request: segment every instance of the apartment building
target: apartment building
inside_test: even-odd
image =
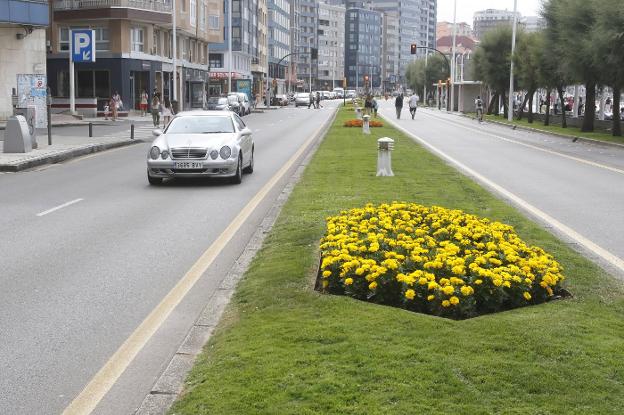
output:
[[[513,24],[514,16],[514,12],[509,10],[487,9],[485,10],[474,12],[474,22],[473,26],[476,39],[482,39],[483,35],[488,31],[500,25],[507,25],[511,26]],[[521,20],[521,14],[516,11],[516,16],[520,25],[522,25]]]
[[[268,4],[267,0],[258,0],[256,13],[257,25],[256,39],[257,43],[257,55],[252,58],[252,62],[253,92],[258,96],[262,98],[264,97],[263,91],[265,90],[265,78],[268,68]]]
[[[381,56],[382,42],[381,38],[382,26],[382,12],[358,8],[351,8],[346,10],[345,16],[345,75],[349,88],[363,88],[365,84],[364,79],[368,77],[369,87],[374,88],[381,88]]]
[[[318,59],[313,59],[311,55],[311,49],[319,49],[317,29],[318,31],[319,4],[318,0],[296,0],[298,19],[298,24],[296,28],[298,35],[297,51],[301,54],[297,56],[297,75],[299,79],[303,80],[307,90],[310,84],[312,84],[312,89],[318,88]]]
[[[344,75],[344,65],[345,35],[344,31],[345,15],[345,8],[341,6],[336,6],[321,2],[318,11],[318,82],[319,88],[330,90],[338,86],[342,86],[342,82]]]
[[[96,39],[96,63],[75,63],[75,87],[78,110],[81,105],[80,100],[84,100],[86,104],[95,101],[100,112],[114,91],[120,94],[125,110],[138,109],[142,90],[146,90],[151,97],[154,90],[160,93],[163,98],[175,99],[180,109],[202,107],[209,78],[208,43],[223,41],[223,0],[176,0],[176,43],[177,49],[176,72],[176,92],[173,91],[173,1],[167,0],[51,0],[52,23],[48,32],[49,46],[47,63],[48,83],[54,96],[61,99],[69,96],[69,68],[68,55],[71,29],[94,29]]]
[[[49,12],[47,0],[13,0],[10,2],[0,1],[0,120],[4,121],[13,114],[12,96],[16,94],[17,82],[17,74],[46,74],[46,34],[45,29],[49,24]]]
[[[399,37],[399,16],[395,13],[387,12],[382,15],[382,54],[381,77],[384,91],[390,91],[395,89],[400,79],[400,65],[399,52],[400,48]]]
[[[269,76],[271,79],[271,96],[278,94],[283,94],[287,92],[287,70],[292,60],[291,58],[281,59],[291,52],[291,28],[292,0],[269,0],[268,4],[269,16],[268,24],[269,36],[268,42],[269,46]]]

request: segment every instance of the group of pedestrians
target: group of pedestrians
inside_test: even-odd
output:
[[[163,119],[163,128],[166,127],[174,114],[174,111],[171,103],[168,97],[162,99],[160,93],[155,89],[154,89],[149,107],[150,113],[151,113],[154,127],[159,127],[161,115]],[[148,110],[148,103],[149,97],[147,91],[143,90],[140,103],[141,116],[145,116]]]
[[[312,92],[309,93],[309,99],[308,110],[311,106],[316,109],[322,108],[320,103],[321,99],[320,92],[317,91],[316,94]]]
[[[415,117],[418,105],[419,97],[416,93],[412,93],[408,100],[409,111],[411,116],[412,120],[416,118]],[[400,119],[401,114],[403,107],[404,100],[404,96],[401,92],[395,99],[395,107],[396,111],[397,119]]]

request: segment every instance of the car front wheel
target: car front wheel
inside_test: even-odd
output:
[[[147,176],[149,184],[154,186],[161,185],[163,180],[162,178],[153,177],[149,175],[149,173],[148,172]]]
[[[250,174],[253,173],[254,169],[254,150],[252,147],[251,157],[249,166],[247,166],[244,170],[243,169],[244,173]]]
[[[240,184],[242,181],[242,156],[239,155],[238,160],[236,172],[235,176],[231,179],[234,184]]]

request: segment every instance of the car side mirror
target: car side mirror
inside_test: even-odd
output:
[[[162,130],[158,129],[154,129],[152,132],[153,136],[157,137],[163,134]]]
[[[241,132],[244,135],[251,135],[252,133],[251,129],[247,127],[246,127],[242,129]]]

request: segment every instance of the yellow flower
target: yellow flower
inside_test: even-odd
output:
[[[472,287],[468,286],[462,286],[461,288],[461,292],[464,296],[468,296],[474,293],[474,289]]]
[[[349,285],[353,284],[353,279],[351,278],[346,278],[345,281],[345,285]]]
[[[452,305],[457,305],[460,301],[458,297],[454,296],[451,296],[449,300]]]
[[[431,301],[435,299],[435,296],[433,295],[429,295],[427,298],[428,301]]]
[[[532,297],[531,297],[530,293],[526,292],[523,293],[524,298],[528,301],[531,300]]]
[[[407,289],[405,293],[405,297],[410,300],[413,300],[415,296],[415,291],[412,289]]]
[[[322,283],[323,288],[327,288],[329,284],[329,282],[325,280]]]
[[[331,276],[331,271],[325,270],[327,271],[323,271],[322,276],[325,278],[329,278],[327,277]]]
[[[376,283],[378,282],[374,281],[369,284],[369,288],[370,290],[374,290],[376,289],[378,284]]]
[[[443,294],[449,295],[453,294],[455,291],[454,287],[449,285],[447,285],[441,290],[445,293]]]
[[[480,279],[478,279],[474,281],[474,284],[477,285],[481,285],[483,281]]]
[[[445,301],[442,301],[441,305],[444,307],[448,307],[450,306],[450,302],[447,300],[443,300]]]

